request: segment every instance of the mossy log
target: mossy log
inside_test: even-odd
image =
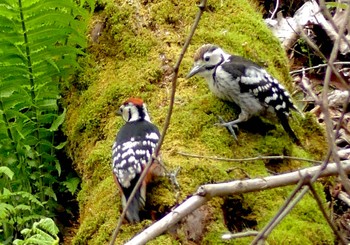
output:
[[[123,101],[130,97],[141,97],[147,104],[153,122],[162,129],[169,105],[170,79],[172,68],[192,24],[197,10],[196,1],[119,1],[105,0],[99,2],[98,11],[91,22],[91,31],[99,22],[99,34],[93,33],[87,56],[80,59],[81,71],[65,91],[64,102],[67,107],[67,119],[64,130],[68,138],[68,153],[82,179],[82,188],[78,196],[80,211],[79,227],[72,244],[107,244],[121,212],[120,196],[114,183],[111,170],[111,147],[116,133],[123,123],[122,119],[116,116],[116,112]],[[189,195],[193,194],[200,185],[249,178],[268,176],[271,171],[278,173],[291,171],[311,164],[307,162],[287,159],[279,160],[259,160],[248,162],[230,162],[190,158],[177,153],[188,152],[195,154],[233,158],[242,158],[258,156],[285,155],[322,160],[326,147],[324,135],[312,116],[308,115],[304,118],[294,115],[291,125],[300,139],[303,146],[296,146],[278,123],[258,118],[240,126],[238,144],[225,129],[214,125],[220,116],[227,120],[235,118],[240,110],[235,105],[221,101],[211,94],[202,78],[185,79],[186,73],[191,69],[193,52],[203,43],[215,43],[231,53],[241,55],[253,60],[264,67],[292,92],[287,59],[281,45],[264,23],[256,5],[248,0],[229,0],[225,1],[209,1],[208,9],[204,14],[180,69],[173,114],[168,132],[161,150],[164,163],[169,171],[182,167],[177,178],[181,188],[178,193],[167,178],[158,178],[148,189],[145,220],[139,224],[124,224],[117,239],[117,244],[123,244],[155,219],[161,218]],[[272,218],[291,191],[293,187],[283,187],[256,193],[214,198],[184,221],[154,240],[149,244],[227,244],[220,236],[228,230],[235,232],[249,228],[259,230]],[[268,240],[269,244],[333,244],[334,240],[332,232],[313,199],[307,195],[272,233]],[[235,240],[235,244],[248,244],[252,237]],[[315,187],[326,202],[321,183]]]

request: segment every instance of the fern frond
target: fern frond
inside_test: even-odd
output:
[[[18,213],[12,214],[21,218],[21,222],[17,225],[30,226],[25,222],[30,222],[41,213],[51,209],[46,206],[56,200],[56,196],[51,187],[55,181],[54,177],[61,172],[58,160],[55,158],[54,151],[65,144],[60,144],[58,148],[53,145],[55,133],[64,120],[64,114],[58,115],[59,81],[67,77],[78,67],[77,56],[84,55],[83,50],[87,44],[85,36],[86,21],[90,14],[82,6],[90,5],[93,10],[94,0],[80,1],[81,6],[78,5],[76,0],[59,1],[55,0],[0,0],[0,68],[0,130],[0,161],[14,172],[14,177],[10,184],[0,180],[0,186],[4,191],[0,199],[19,205]],[[5,190],[8,185],[21,188],[24,192]],[[26,205],[36,207],[34,212],[29,210]],[[31,189],[37,193],[31,194]]]

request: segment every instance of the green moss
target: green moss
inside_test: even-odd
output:
[[[74,82],[66,85],[65,100],[68,109],[65,131],[68,137],[68,152],[82,177],[82,189],[78,196],[80,207],[80,225],[73,244],[106,244],[109,240],[121,211],[120,196],[113,181],[110,165],[110,149],[116,133],[123,124],[122,119],[117,117],[115,113],[119,106],[129,97],[141,97],[148,105],[152,120],[161,130],[167,114],[171,85],[165,77],[164,65],[173,65],[180,51],[194,19],[198,1],[179,2],[175,0],[127,3],[123,1],[105,0],[99,2],[106,7],[103,11],[96,14],[96,18],[106,20],[106,26],[98,43],[91,43],[89,55],[79,60],[82,68]],[[177,153],[184,152],[201,155],[234,158],[279,155],[289,155],[321,160],[325,153],[324,133],[309,114],[304,118],[295,114],[292,126],[302,143],[302,147],[294,145],[281,126],[267,130],[265,134],[253,132],[248,128],[242,127],[238,133],[239,143],[235,142],[226,129],[215,125],[220,115],[227,121],[237,117],[239,110],[234,104],[221,101],[210,93],[204,80],[200,78],[184,79],[192,64],[192,57],[195,50],[204,43],[210,42],[221,46],[229,52],[247,57],[264,66],[288,88],[291,84],[285,55],[277,39],[273,37],[253,5],[246,0],[210,2],[197,30],[180,69],[174,108],[169,129],[162,147],[162,158],[169,171],[181,168],[178,180],[181,187],[179,198],[180,202],[196,191],[199,185],[232,180],[268,176],[267,168],[273,167],[279,171],[284,172],[311,165],[307,162],[287,160],[274,162],[262,160],[247,162],[228,162],[186,157]],[[298,204],[293,212],[274,231],[269,239],[269,244],[280,244],[289,239],[297,245],[299,236],[314,244],[329,243],[332,236],[329,228],[320,214],[312,198],[308,197]],[[252,209],[249,218],[258,221],[258,228],[262,228],[277,211],[291,191],[292,187],[287,187],[243,195],[242,206]],[[166,178],[159,178],[148,188],[147,203],[158,213],[166,212],[177,203],[177,192]],[[223,198],[215,198],[207,204],[214,213],[208,224],[208,230],[203,236],[202,244],[220,244],[233,243],[220,240],[226,230],[222,210]],[[148,220],[136,225],[124,224],[118,237],[117,245],[126,241],[152,222]],[[186,233],[174,235],[163,234],[149,244],[183,244],[187,242]],[[247,244],[252,238],[234,240],[235,244]],[[275,122],[263,119],[264,124],[274,124]],[[307,235],[300,236],[304,228],[308,230]]]
[[[221,222],[215,223],[210,225],[207,233],[202,242],[202,244],[230,244],[231,242],[222,240],[221,237],[226,229],[224,225],[223,224],[222,219]]]
[[[85,207],[80,213],[80,219],[85,222],[81,222],[78,232],[73,240],[73,244],[80,244],[85,243],[92,240],[99,241],[104,241],[104,244],[110,237],[110,232],[116,224],[117,211],[117,207],[120,205],[115,191],[110,192],[110,187],[114,184],[111,175],[110,177],[100,181],[98,184],[90,185],[92,184],[88,181],[83,182],[83,186],[78,198],[80,205]],[[106,225],[108,227],[108,231],[104,233]],[[93,189],[93,192],[88,192],[87,188],[88,189]],[[99,207],[98,211],[94,208],[97,206]],[[111,208],[111,206],[116,207],[116,208]]]

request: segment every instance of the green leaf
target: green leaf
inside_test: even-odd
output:
[[[64,148],[67,143],[67,141],[66,141],[64,142],[63,142],[56,146],[55,147],[56,150],[60,150]]]
[[[20,205],[15,206],[15,210],[17,210],[17,212],[20,211],[29,211],[33,208],[31,206],[22,204],[18,204]]]
[[[73,196],[76,191],[77,191],[79,183],[80,183],[80,179],[77,177],[72,177],[74,178],[70,178],[65,181],[62,182],[65,187],[66,185],[66,188],[70,191]]]
[[[66,110],[59,114],[60,82],[72,75],[78,66],[77,56],[85,55],[84,50],[87,45],[86,33],[88,17],[93,13],[94,0],[77,1],[37,0],[20,1],[8,0],[0,0],[0,10],[0,79],[0,160],[3,165],[0,169],[1,183],[10,189],[3,188],[0,197],[0,217],[7,217],[2,201],[7,202],[17,208],[12,215],[16,222],[13,229],[17,231],[29,226],[33,221],[43,214],[47,215],[52,209],[53,201],[57,199],[56,194],[51,187],[61,173],[61,167],[53,151],[62,149],[67,142],[58,142],[54,137],[55,133],[65,120]],[[44,230],[39,225],[23,231],[26,236],[23,241],[17,240],[14,244],[58,244],[57,230]],[[66,182],[68,191],[75,192],[79,184],[79,179]],[[45,193],[44,200],[39,199],[41,193]],[[38,194],[32,194],[30,190],[35,190]],[[92,12],[88,14],[87,6]],[[0,231],[0,241],[3,236]],[[17,166],[12,169],[7,167]],[[55,227],[53,223],[49,227]]]
[[[61,174],[61,166],[58,160],[56,160],[55,163],[55,167],[58,172],[58,176],[62,175]]]
[[[11,180],[12,180],[14,173],[10,168],[4,166],[0,166],[0,174],[4,174],[8,176],[10,179]]]
[[[56,118],[52,124],[49,130],[53,132],[53,131],[57,131],[59,126],[62,125],[62,124],[64,121],[66,114],[66,109],[65,107],[63,113]]]
[[[46,195],[52,198],[56,201],[57,201],[57,197],[55,193],[51,187],[46,187],[43,189],[45,189],[44,191],[45,195]]]
[[[32,228],[26,228],[21,231],[21,234],[25,237],[24,240],[18,239],[15,240],[13,244],[17,245],[24,244],[50,245],[58,245],[59,243],[59,238],[57,235],[59,231],[59,230],[51,218],[43,218],[38,222],[34,222]]]
[[[40,220],[37,225],[37,227],[41,229],[47,233],[56,238],[59,231],[59,230],[52,219],[48,218],[46,218],[41,220]]]
[[[11,195],[11,191],[6,188],[3,188],[3,194],[1,195],[6,196]],[[0,195],[0,197],[1,197],[1,196]]]
[[[15,213],[15,207],[13,205],[2,202],[0,202],[0,220],[8,219],[11,214]]]

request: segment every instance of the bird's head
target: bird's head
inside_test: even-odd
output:
[[[206,44],[202,46],[201,46],[196,52],[194,56],[194,64],[191,70],[186,77],[187,79],[193,76],[198,74],[199,75],[205,77],[213,72],[215,68],[223,62],[227,55],[222,49],[217,46],[210,44]]]
[[[150,121],[150,118],[147,109],[146,105],[141,98],[130,98],[124,102],[120,107],[117,113],[117,114],[121,115],[123,119],[127,122],[142,120]]]

